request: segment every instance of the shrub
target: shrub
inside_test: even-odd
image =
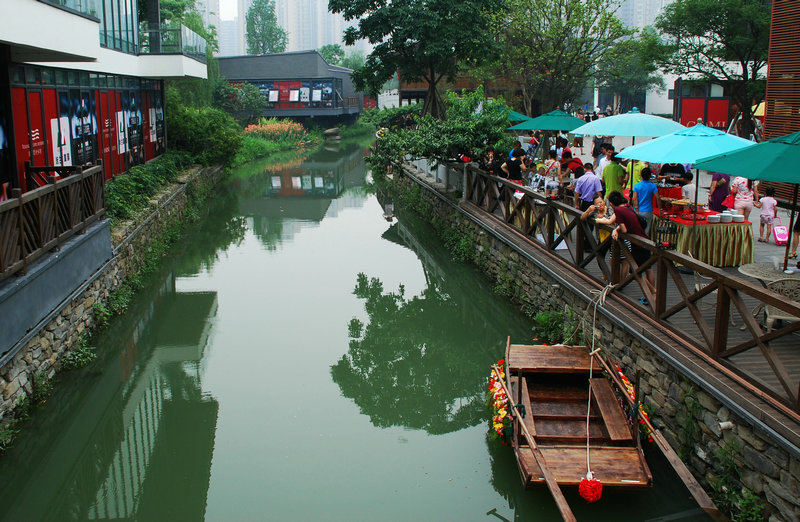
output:
[[[169,130],[169,147],[175,148],[189,152],[197,162],[203,165],[221,164],[226,165],[230,164],[241,144],[240,128],[233,118],[222,110],[208,107],[189,107],[181,104],[177,96],[171,95],[168,89],[167,94],[167,123]]]
[[[307,134],[307,132],[301,124],[290,120],[279,120],[275,118],[266,119],[262,117],[258,123],[247,126],[244,130],[244,135],[261,138],[261,139],[274,142],[288,142],[295,143],[302,142]]]

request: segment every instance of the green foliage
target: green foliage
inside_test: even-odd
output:
[[[220,109],[230,114],[236,119],[243,121],[249,121],[259,117],[263,114],[267,107],[267,99],[254,84],[246,82],[230,83],[226,81],[221,81],[216,87],[213,96],[213,106]]]
[[[718,474],[710,479],[709,484],[711,488],[711,496],[717,506],[724,512],[729,514],[733,522],[755,522],[765,520],[764,513],[764,505],[761,499],[748,488],[741,486],[740,480],[741,476],[735,457],[741,449],[739,442],[729,441],[720,446],[716,453]]]
[[[219,164],[229,165],[241,145],[240,127],[231,116],[219,109],[207,107],[192,107],[183,105],[168,88],[167,93],[167,123],[169,130],[169,147],[189,152],[198,163],[205,165]]]
[[[359,120],[360,121],[378,128],[384,127],[389,128],[403,126],[406,115],[410,114],[415,117],[420,115],[422,108],[420,104],[412,104],[404,106],[394,107],[379,109],[378,108],[368,109],[363,112]]]
[[[352,125],[351,126],[341,126],[339,134],[342,139],[375,133],[376,129],[375,127],[361,120]]]
[[[134,213],[148,205],[150,198],[163,186],[174,181],[180,171],[190,165],[190,159],[187,154],[176,151],[168,151],[156,160],[146,164],[133,167],[126,173],[116,177],[106,184],[106,213],[114,221],[128,218]]]
[[[89,345],[88,338],[81,336],[75,346],[62,357],[61,368],[65,370],[72,370],[85,367],[97,358],[97,354],[95,352],[95,348]]]
[[[473,241],[469,236],[465,235],[455,227],[447,227],[441,233],[444,245],[450,252],[453,259],[458,261],[465,262],[472,260],[475,253],[475,245]]]
[[[551,309],[542,311],[536,314],[533,318],[532,334],[535,341],[548,344],[568,344],[574,340],[579,328],[580,320],[574,309],[570,308],[565,312]]]
[[[396,162],[405,154],[410,154],[414,157],[425,157],[439,162],[454,161],[462,153],[476,158],[483,154],[487,146],[502,142],[506,135],[508,107],[501,101],[486,99],[482,87],[471,93],[463,92],[460,96],[449,91],[444,98],[447,110],[445,119],[437,119],[429,115],[425,115],[417,119],[417,129],[394,129],[378,141],[378,150]]]
[[[96,323],[97,328],[100,329],[105,328],[108,324],[112,316],[111,310],[107,307],[105,303],[98,302],[93,305],[92,309],[93,313]]]
[[[350,69],[354,71],[359,69],[364,66],[365,62],[365,56],[363,52],[354,50],[347,52],[339,64],[341,66]]]
[[[32,388],[30,396],[30,400],[32,404],[37,405],[43,404],[51,396],[53,389],[53,381],[47,378],[45,373],[40,371],[33,375],[31,379],[31,386]]]
[[[13,445],[14,440],[19,433],[19,430],[15,426],[17,424],[12,422],[7,425],[0,427],[0,454],[4,453],[5,451]]]
[[[700,433],[700,428],[697,420],[701,407],[696,395],[696,389],[693,385],[684,394],[682,400],[684,407],[683,415],[685,418],[682,423],[682,429],[679,435],[681,446],[679,453],[682,458],[686,460],[691,452],[696,439]]]
[[[662,33],[666,46],[659,63],[668,72],[709,81],[729,83],[732,100],[742,112],[743,136],[748,136],[752,130],[751,105],[762,100],[765,92],[765,74],[768,52],[771,15],[771,3],[763,0],[678,0],[665,6],[655,25]]]
[[[253,136],[242,136],[242,146],[238,151],[231,165],[233,168],[244,164],[256,159],[268,156],[282,150],[287,150],[286,144],[269,141]]]
[[[280,53],[285,51],[288,36],[286,31],[279,26],[275,12],[275,5],[273,0],[253,0],[251,5],[246,15],[246,31],[247,53],[251,55],[261,55],[273,53]]]
[[[435,86],[444,78],[454,79],[462,62],[479,63],[488,57],[487,51],[495,44],[486,22],[490,13],[503,10],[503,2],[499,0],[395,0],[388,2],[353,2],[349,0],[329,0],[329,10],[333,13],[342,13],[347,21],[358,20],[358,25],[349,27],[344,34],[345,45],[353,45],[357,40],[364,39],[377,44],[367,58],[364,66],[353,73],[352,77],[357,89],[376,94],[387,80],[397,72],[404,81],[427,81],[429,88],[423,112],[440,118],[444,112]]]
[[[319,54],[325,59],[328,64],[335,65],[341,65],[345,55],[345,51],[340,44],[327,44],[318,49]]]
[[[540,100],[542,113],[561,107],[566,103],[575,101],[586,85],[595,66],[603,60],[606,53],[617,40],[631,33],[614,14],[618,3],[605,0],[564,0],[557,2],[550,0],[508,0],[507,8],[497,12],[491,26],[501,47],[497,60],[491,61],[491,71],[495,76],[509,79],[521,89],[525,113],[533,114],[534,100]]]

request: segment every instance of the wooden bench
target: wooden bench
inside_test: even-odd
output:
[[[600,410],[602,418],[610,437],[614,441],[632,441],[633,437],[629,428],[627,420],[608,379],[604,378],[594,378],[590,380],[591,389],[597,405]]]

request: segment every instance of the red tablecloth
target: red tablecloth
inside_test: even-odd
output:
[[[674,187],[658,187],[658,195],[663,198],[667,198],[680,199],[682,198],[682,187],[678,186]]]
[[[678,212],[677,215],[673,216],[674,212],[666,214],[664,212],[660,212],[657,208],[654,208],[654,215],[666,219],[668,219],[673,222],[684,225],[693,225],[695,222],[691,213]],[[726,224],[729,223],[709,223],[706,218],[710,215],[715,215],[720,213],[711,210],[707,210],[698,215],[698,219],[701,215],[705,217],[705,219],[697,220],[696,224],[699,226],[703,225]],[[744,221],[736,224],[746,223],[744,224],[752,224],[748,221]]]

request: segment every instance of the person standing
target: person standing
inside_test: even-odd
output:
[[[584,165],[585,173],[576,180],[574,192],[574,204],[576,208],[582,211],[586,211],[597,197],[602,197],[602,184],[600,178],[591,170],[591,164],[587,163]]]
[[[735,197],[734,209],[744,216],[745,221],[749,221],[749,216],[754,206],[755,196],[755,191],[749,179],[739,176],[733,179],[730,190]]]
[[[730,177],[728,174],[717,172],[713,172],[712,179],[708,195],[708,209],[718,212],[722,212],[725,208],[722,203],[729,193]]]
[[[521,157],[525,156],[525,152],[520,148],[512,151],[513,158],[506,161],[501,167],[502,171],[506,174],[508,179],[522,185],[522,172],[528,169]]]
[[[652,173],[649,167],[646,167],[641,170],[641,180],[633,186],[632,193],[633,207],[647,222],[645,229],[645,233],[649,238],[653,217],[653,200],[655,194],[656,206],[660,211],[660,201],[657,196],[658,190],[656,185],[651,180]]]
[[[774,187],[767,187],[765,191],[766,195],[759,200],[755,205],[761,208],[760,221],[760,229],[758,241],[768,243],[772,230],[774,220],[777,215],[777,200],[773,197],[775,192]],[[766,236],[764,233],[766,227]]]
[[[625,172],[624,168],[620,165],[620,159],[616,154],[612,153],[609,164],[603,169],[601,176],[604,186],[606,195],[614,191],[618,191],[621,193],[624,184]]]

